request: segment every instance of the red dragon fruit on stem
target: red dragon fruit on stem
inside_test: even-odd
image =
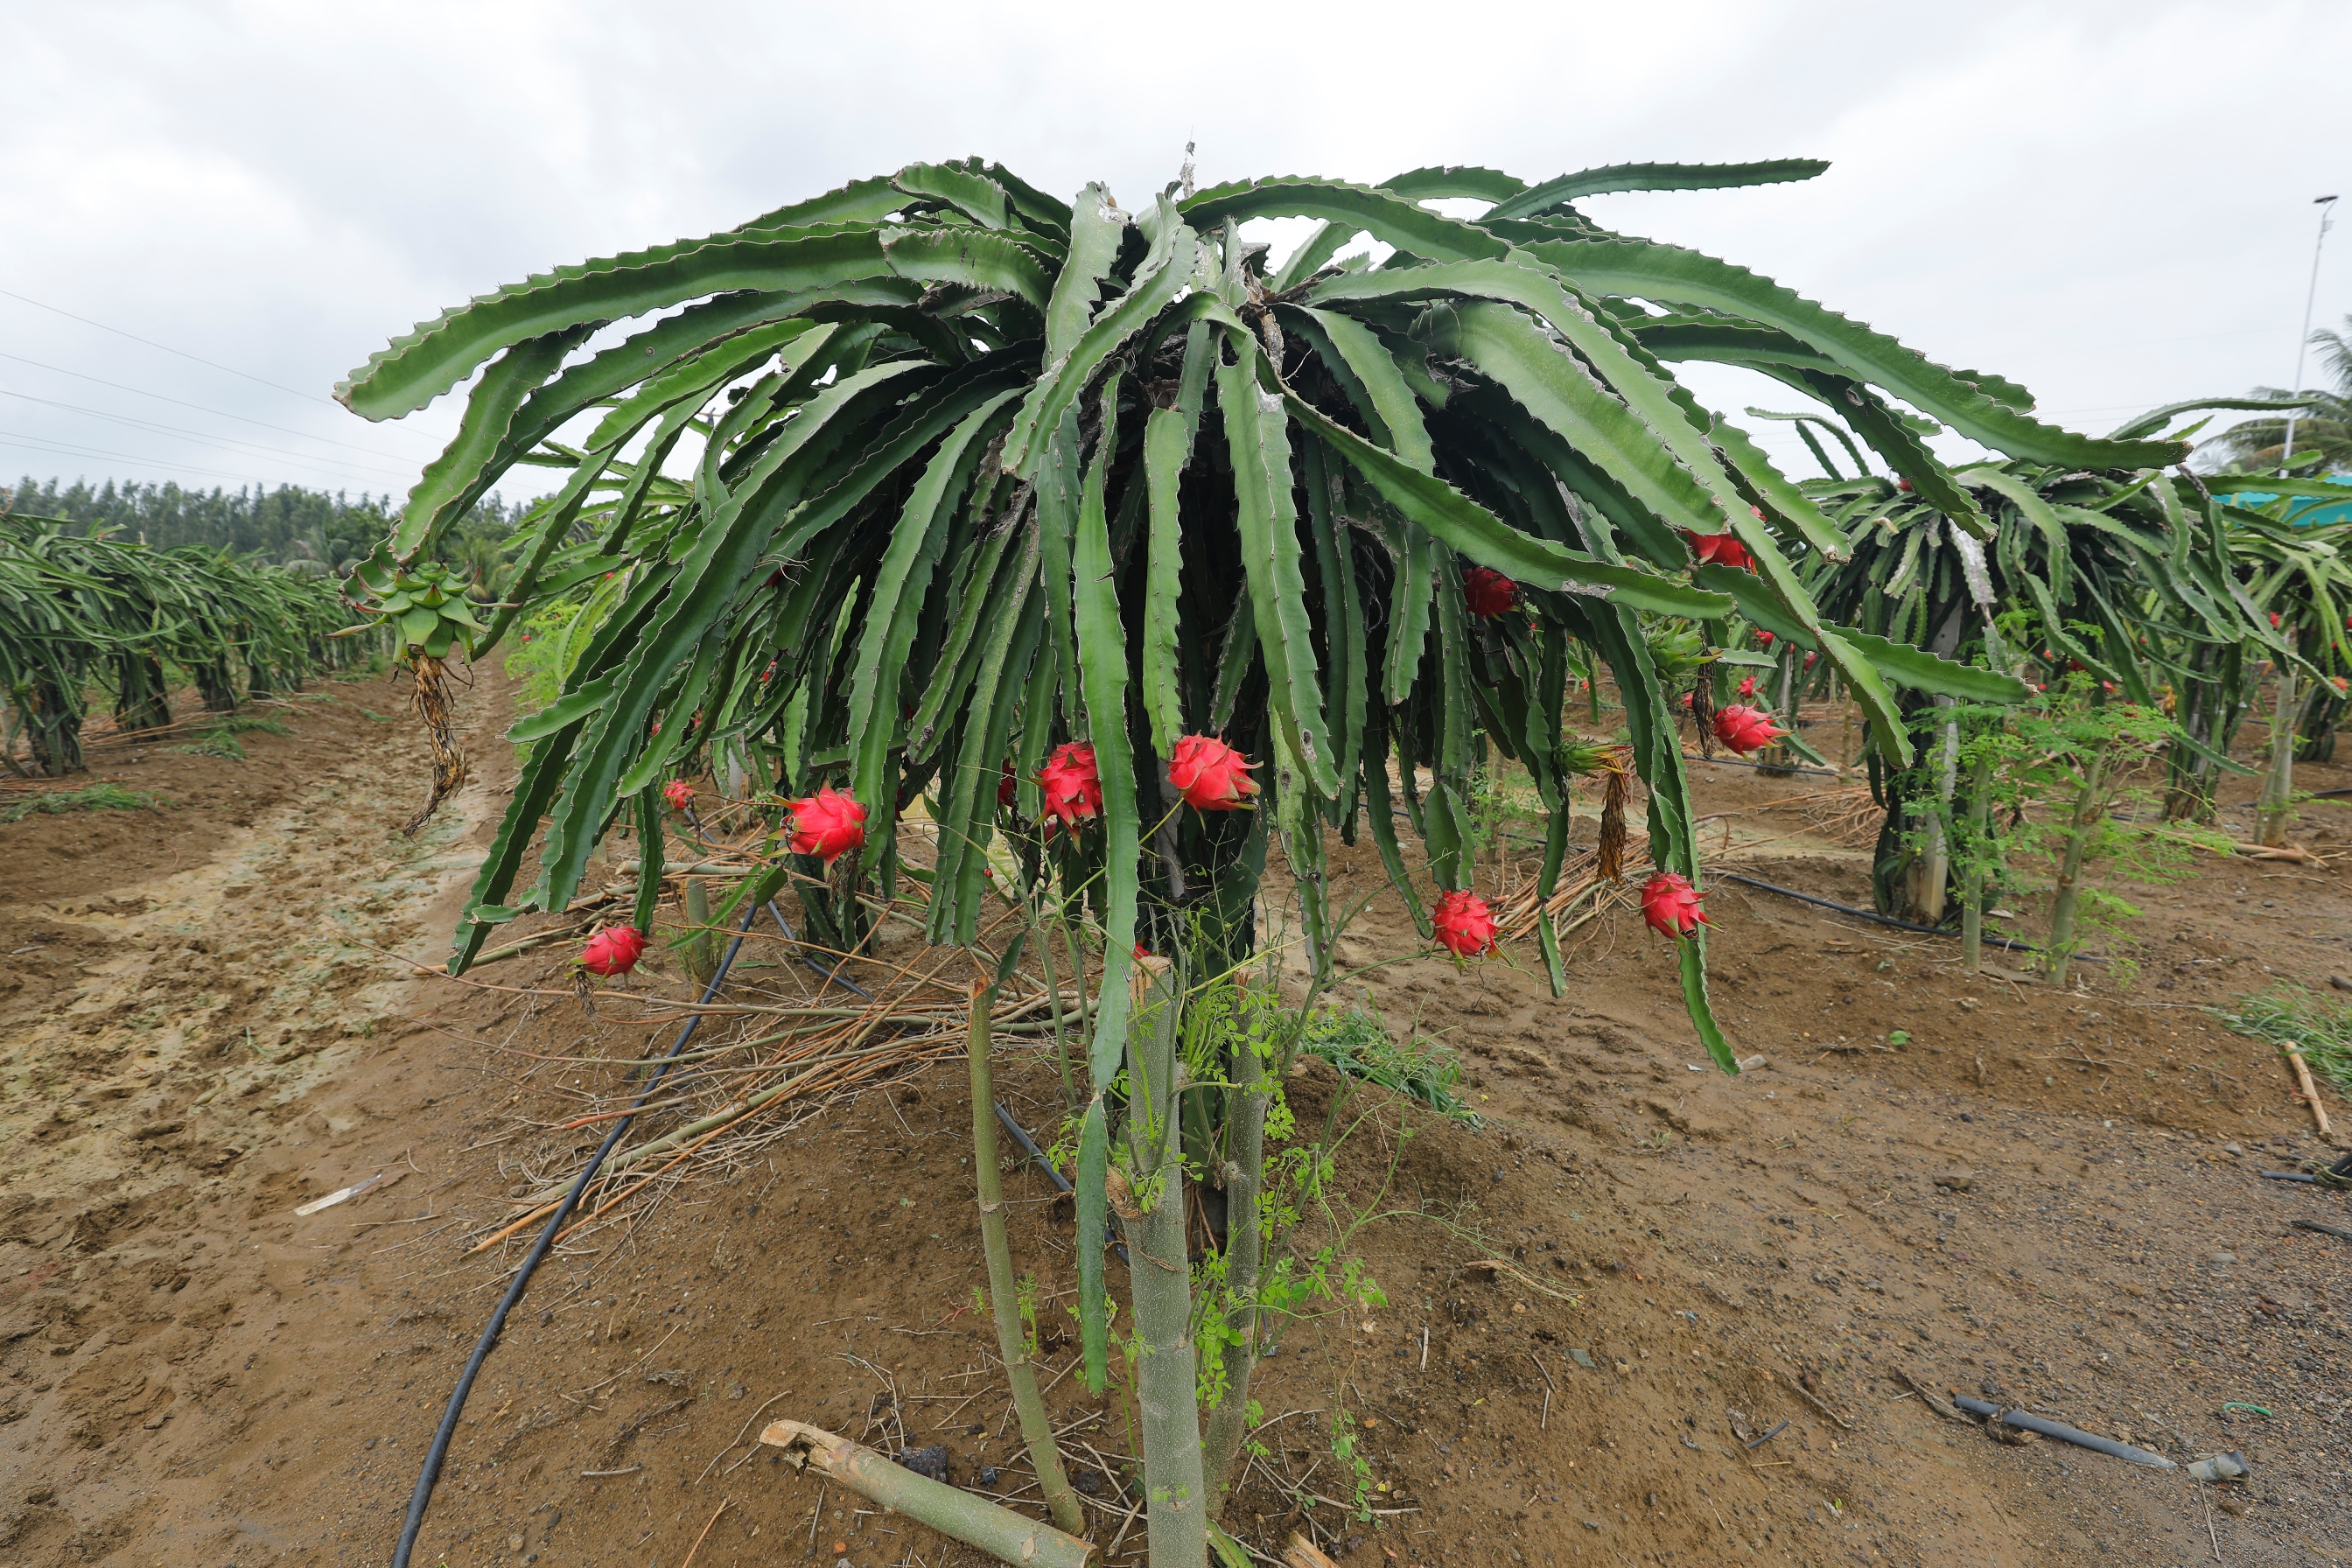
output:
[[[1719,564],[1738,570],[1754,571],[1754,560],[1740,541],[1729,531],[1704,535],[1694,531],[1684,531],[1684,536],[1702,564]]]
[[[1073,742],[1058,747],[1041,766],[1037,778],[1044,792],[1045,812],[1073,828],[1079,820],[1101,816],[1104,795],[1094,746]]]
[[[1713,726],[1716,738],[1732,751],[1743,755],[1760,750],[1784,735],[1787,731],[1774,725],[1769,715],[1751,706],[1735,704],[1721,709],[1715,714]]]
[[[590,973],[607,977],[630,973],[640,960],[646,947],[646,938],[632,926],[623,925],[603,928],[591,936],[578,959],[580,966]]]
[[[1213,736],[1190,734],[1178,739],[1169,767],[1169,779],[1186,803],[1202,811],[1244,809],[1249,805],[1245,797],[1258,793],[1259,786],[1246,775],[1251,766],[1237,751]]]
[[[835,790],[830,784],[824,784],[813,796],[788,801],[793,816],[793,829],[788,843],[793,853],[816,855],[829,864],[845,851],[864,846],[866,809],[849,793]]]
[[[691,784],[683,780],[674,780],[663,787],[662,797],[672,809],[683,813],[692,805],[696,795]]]
[[[1471,568],[1464,574],[1463,584],[1467,608],[1475,616],[1491,618],[1507,613],[1518,602],[1519,584],[1498,572],[1483,566]]]
[[[1448,890],[1442,893],[1431,920],[1438,942],[1460,957],[1474,957],[1496,949],[1498,927],[1485,900],[1465,890]]]
[[[1659,872],[1648,879],[1642,891],[1643,914],[1649,927],[1662,934],[1679,940],[1693,934],[1700,924],[1711,924],[1700,905],[1703,895],[1696,891],[1687,879],[1676,873]]]

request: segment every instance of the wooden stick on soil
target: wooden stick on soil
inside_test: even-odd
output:
[[[2281,1047],[2297,1083],[2299,1095],[2306,1103],[2315,1121],[2318,1133],[2324,1139],[2333,1138],[2328,1118],[2304,1057],[2302,1045],[2293,1042],[2284,1042]]]
[[[1832,1421],[1842,1429],[1850,1432],[1854,1430],[1853,1425],[1801,1384],[1793,1373],[1785,1376],[1789,1386],[1821,1414]]]
[[[1055,1524],[1075,1536],[1086,1528],[1083,1506],[1066,1479],[1018,1317],[1016,1286],[1009,1248],[997,1149],[991,1064],[989,1060],[991,988],[976,982],[971,987],[968,1057],[972,1100],[973,1158],[991,1307],[1003,1359],[1024,1439]]]
[[[683,1568],[689,1568],[701,1545],[719,1519],[731,1503],[731,1498],[723,1500],[696,1539],[687,1556]]]
[[[903,1468],[881,1453],[837,1435],[798,1422],[781,1419],[762,1430],[760,1442],[781,1448],[785,1462],[840,1482],[869,1500],[1000,1560],[1031,1568],[1087,1568],[1095,1552],[1091,1544],[1041,1522]]]

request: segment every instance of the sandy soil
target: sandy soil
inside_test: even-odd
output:
[[[2095,973],[2065,994],[2011,972],[1962,976],[1950,942],[1896,933],[1725,882],[1710,895],[1717,998],[1738,1047],[1770,1063],[1735,1080],[1698,1068],[1666,949],[1622,915],[1579,933],[1568,997],[1552,1000],[1537,967],[1402,963],[1358,983],[1393,1026],[1418,1020],[1462,1053],[1486,1131],[1464,1131],[1366,1090],[1336,1210],[1301,1228],[1309,1247],[1343,1229],[1388,1304],[1300,1322],[1260,1374],[1267,1450],[1228,1516],[1264,1552],[1305,1525],[1348,1563],[2335,1563],[2352,1558],[2344,1355],[2352,1245],[2285,1226],[2296,1215],[2352,1225],[2344,1200],[2256,1175],[2318,1148],[2274,1058],[2198,1011],[2287,974],[2318,984],[2352,963],[2352,908],[2336,874],[2233,860],[2147,899],[2145,969],[2127,992]],[[477,987],[417,978],[386,952],[436,960],[502,788],[503,696],[489,683],[469,709],[482,773],[415,845],[395,835],[423,783],[422,752],[382,687],[331,687],[242,763],[174,754],[100,768],[184,803],[158,816],[37,818],[1,828],[0,1032],[0,1558],[26,1563],[383,1564],[443,1399],[520,1250],[463,1250],[595,1136],[554,1124],[630,1085],[614,1068],[545,1058],[627,1058],[668,1037],[514,989],[562,978],[555,952],[485,970]],[[472,1398],[417,1561],[473,1564],[971,1563],[972,1555],[777,1465],[746,1436],[787,1415],[887,1446],[945,1444],[955,1480],[1019,1496],[1025,1474],[983,1321],[962,1065],[945,1060],[817,1109],[743,1157],[732,1180],[693,1183],[569,1246],[542,1268]],[[1072,1287],[1067,1215],[1031,1167],[1007,1163],[1016,1251],[1048,1304],[1051,1403],[1108,1542],[1136,1498],[1126,1395],[1085,1396],[1052,1320]],[[2242,1449],[2254,1479],[2224,1490],[2051,1443],[2009,1447],[1926,1409],[1907,1380],[2025,1405],[2175,1456]],[[1777,814],[1725,818],[1728,846],[1750,875],[1849,903],[1866,901],[1865,863]],[[1048,1058],[1012,1049],[999,1086],[1033,1129],[1052,1124],[1059,1097]],[[1724,811],[1819,785],[1700,767],[1701,805]],[[1371,1521],[1299,1496],[1349,1497],[1330,1436],[1344,1409],[1370,1468]],[[1354,960],[1395,951],[1408,928],[1384,899],[1344,939]],[[1336,1080],[1319,1063],[1287,1087],[1302,1127],[1319,1126]],[[400,1181],[305,1218],[296,1205],[382,1172]],[[1337,857],[1340,890],[1379,884],[1370,847]],[[805,985],[776,963],[746,986]]]

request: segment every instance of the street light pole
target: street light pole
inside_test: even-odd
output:
[[[2332,225],[2332,207],[2338,198],[2335,194],[2314,199],[2322,209],[2301,335],[2299,339],[2295,372],[2288,390],[2290,396],[2300,396],[2305,355],[2311,332],[2311,322],[2325,238]],[[2293,453],[2295,427],[2299,409],[2290,409],[2286,423],[2280,477],[2287,477]]]

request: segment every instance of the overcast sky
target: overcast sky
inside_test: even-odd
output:
[[[2098,432],[2154,404],[2284,383],[2292,370],[2322,194],[2352,191],[2352,137],[2343,130],[2352,5],[2289,3],[1910,5],[1816,3],[1185,6],[433,4],[0,3],[9,111],[0,118],[0,473],[404,491],[453,426],[453,398],[396,425],[371,426],[331,404],[331,385],[394,334],[471,295],[557,264],[730,226],[772,206],[916,160],[982,153],[1057,193],[1101,177],[1131,206],[1174,175],[1192,139],[1203,184],[1252,174],[1315,174],[1371,183],[1425,163],[1486,163],[1530,179],[1610,162],[1824,157],[1834,166],[1815,182],[1737,192],[1596,198],[1597,220],[1738,260],[1953,365],[1995,370],[2033,388],[2046,419]],[[2318,321],[2352,312],[2352,233],[2338,232],[2319,276]],[[1713,406],[1796,405],[1793,393],[1698,370],[1690,380]],[[1811,471],[1777,430],[1764,433],[1798,473]]]

